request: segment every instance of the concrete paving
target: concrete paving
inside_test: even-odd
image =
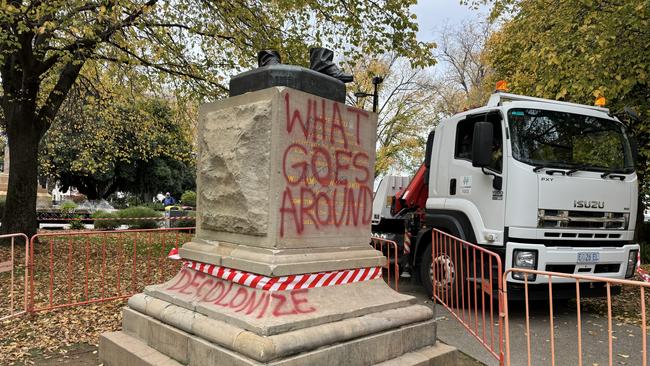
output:
[[[555,365],[578,365],[578,338],[575,302],[562,302],[554,306],[554,329]],[[498,361],[490,355],[444,307],[438,304],[436,308],[438,339],[445,343],[456,347],[461,351],[487,365],[499,365]],[[609,364],[608,326],[607,317],[582,311],[582,364],[590,366]],[[640,326],[623,323],[614,319],[612,323],[613,338],[612,345],[612,365],[642,365],[642,332]],[[531,302],[530,311],[530,330],[531,339],[530,352],[532,365],[551,365],[551,344],[548,302]],[[525,309],[523,303],[509,302],[509,313],[511,348],[511,365],[527,365],[527,351]],[[409,278],[401,278],[399,291],[416,296],[423,303],[431,303],[420,286],[412,283]],[[478,328],[482,334],[482,323],[478,320]]]

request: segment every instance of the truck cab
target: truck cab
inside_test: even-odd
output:
[[[412,255],[413,266],[431,267],[430,248],[431,228],[437,228],[462,239],[482,246],[500,255],[505,269],[514,267],[615,278],[630,278],[634,273],[639,245],[633,242],[637,207],[638,184],[634,166],[634,148],[623,124],[604,108],[503,93],[494,93],[486,106],[461,113],[441,121],[430,135],[427,148],[430,153],[426,162],[428,194],[425,202],[423,224],[416,232],[415,249]],[[547,276],[528,276],[528,283],[541,284],[548,282]],[[509,283],[523,283],[523,273],[506,278]],[[423,279],[425,287],[430,287],[431,279]],[[553,282],[571,282],[557,277]]]

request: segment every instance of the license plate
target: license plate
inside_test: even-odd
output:
[[[596,252],[578,252],[577,255],[577,263],[596,263],[600,261],[600,253]]]

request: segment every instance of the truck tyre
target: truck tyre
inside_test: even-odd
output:
[[[465,280],[466,276],[460,269],[464,267],[451,258],[447,255],[441,255],[436,258],[432,258],[432,246],[430,243],[426,248],[422,255],[419,268],[422,284],[428,296],[432,298],[433,292],[433,279],[434,269],[436,272],[437,288],[436,293],[444,299],[445,295],[449,294],[449,302],[448,306],[452,306],[460,308],[464,307],[463,303],[469,304],[467,299],[460,295],[460,291],[464,290],[466,293],[474,290],[469,288],[470,284]],[[458,300],[455,299],[458,294]]]
[[[432,251],[432,245],[428,243],[428,245],[422,254],[419,265],[419,277],[422,285],[428,297],[431,298],[433,295],[433,274]]]
[[[432,245],[429,243],[422,255],[419,268],[423,287],[430,298],[433,294],[433,283],[434,271],[436,271],[437,289],[437,294],[444,294],[446,290],[451,292],[452,288],[457,288],[461,283],[462,274],[457,270],[458,266],[448,255],[444,254],[440,255],[434,259],[432,256]]]

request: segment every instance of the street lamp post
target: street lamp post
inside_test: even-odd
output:
[[[359,91],[354,94],[357,98],[369,97],[372,96],[373,98],[373,112],[377,114],[378,104],[378,85],[382,83],[384,81],[383,77],[378,76],[374,76],[372,80],[372,83],[374,87],[374,91],[373,94],[371,94]]]

